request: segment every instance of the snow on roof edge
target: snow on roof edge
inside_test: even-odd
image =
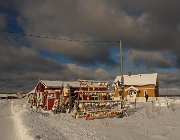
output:
[[[43,80],[38,81],[41,82],[44,86],[49,87],[61,87],[62,85],[67,83],[68,84],[71,86],[75,87],[79,87],[79,85],[80,87],[79,82],[75,81],[57,81]]]
[[[124,79],[124,84],[127,85],[137,85],[135,86],[139,85],[137,86],[146,85],[156,85],[157,80],[158,76],[158,74],[156,73],[151,73],[149,74],[144,74],[128,75],[123,75]],[[122,82],[121,81],[121,76],[117,76],[114,81],[116,83],[118,81]]]

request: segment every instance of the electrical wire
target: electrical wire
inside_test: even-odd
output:
[[[93,43],[115,43],[119,41],[107,40],[86,40],[74,39],[70,39],[60,38],[47,36],[37,35],[31,34],[21,33],[12,31],[8,31],[6,30],[0,29],[0,32],[9,33],[10,34],[14,34],[22,36],[37,37],[38,38],[51,39],[63,41],[67,41],[78,42]]]

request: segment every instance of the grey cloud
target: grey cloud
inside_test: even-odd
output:
[[[114,74],[109,72],[102,68],[98,68],[92,72],[90,69],[75,65],[76,64],[67,64],[68,69],[70,70],[72,75],[76,78],[80,78],[80,79],[84,78],[86,79],[105,80],[110,80],[114,79],[115,75],[114,77]]]
[[[87,0],[67,1],[62,0],[60,1],[39,1],[34,4],[34,1],[24,1],[22,0],[17,2],[17,10],[19,11],[20,15],[18,19],[20,25],[22,26],[26,33],[42,34],[47,35],[49,34],[55,36],[64,38],[65,37],[72,39],[78,38],[83,39],[116,40],[123,39],[127,46],[138,49],[151,50],[155,51],[158,50],[169,50],[174,48],[174,52],[179,49],[179,22],[180,24],[179,15],[180,11],[178,7],[180,1],[176,0],[170,4],[162,0],[158,1],[144,1],[140,0],[135,3],[131,1],[119,1],[115,0],[110,2],[106,0],[92,1]],[[45,41],[36,39],[32,40],[28,38],[32,45],[33,46],[39,46],[50,51],[56,51],[61,54],[71,58],[76,61],[82,63],[95,64],[98,59],[100,63],[115,64],[114,60],[111,59],[109,49],[112,45],[103,44],[99,46],[78,43],[71,44],[73,43],[55,43],[52,41]],[[71,47],[76,44],[76,51]],[[85,47],[82,50],[81,46]]]
[[[21,14],[18,19],[20,25],[22,26],[26,33],[41,34],[45,35],[48,33],[61,38],[66,38],[74,39],[79,38],[83,40],[93,39],[97,40],[119,40],[120,38],[119,34],[123,34],[123,32],[120,32],[119,29],[124,29],[120,26],[126,26],[126,22],[130,23],[132,19],[122,12],[117,18],[113,10],[108,8],[108,5],[102,1],[73,1],[69,2],[61,1],[54,1],[54,3],[47,1],[45,3],[41,3],[34,5],[30,2],[26,3],[19,2],[18,6],[18,10],[20,9]],[[115,44],[108,44],[102,43],[95,44],[75,43],[71,43],[65,42],[64,44],[60,42],[58,43],[53,41],[45,40],[28,39],[32,44],[32,46],[36,46],[41,47],[50,51],[55,51],[61,54],[69,57],[78,62],[84,63],[93,64],[101,63],[111,65],[115,65],[115,61],[110,57],[110,47]],[[32,6],[34,9],[32,12]],[[64,7],[68,7],[65,10]]]
[[[159,74],[159,79],[161,80],[160,83],[161,87],[166,88],[164,87],[171,88],[176,88],[177,86],[177,89],[180,85],[179,80],[180,82],[180,71],[178,71],[174,73],[163,73]]]
[[[57,53],[61,55],[65,56],[74,61],[77,63],[82,63],[88,65],[96,65],[103,64],[107,65],[107,63],[111,66],[115,66],[116,63],[115,62],[111,57],[109,53],[111,47],[106,44],[102,43],[97,44],[91,43],[89,44],[77,42],[60,41],[58,40],[47,40],[49,39],[42,40],[44,39],[39,40],[32,38],[30,39],[29,37],[29,41],[33,44],[31,45],[35,48],[44,50]],[[62,37],[68,39],[70,38],[64,37]]]
[[[110,6],[117,11],[123,10],[126,14],[137,22],[133,22],[133,28],[126,28],[124,29],[128,32],[127,36],[123,36],[127,43],[127,45],[133,48],[140,49],[157,51],[155,50],[163,50],[172,51],[172,49],[175,56],[176,54],[177,49],[179,52],[179,44],[180,46],[179,37],[180,34],[179,29],[179,25],[180,21],[179,16],[180,10],[179,5],[180,7],[180,1],[176,0],[170,1],[172,2],[161,0],[155,1],[157,0],[146,1],[142,0],[138,0],[135,2],[131,0],[122,1],[120,0],[115,0],[111,1],[107,1]]]
[[[6,21],[4,15],[0,13],[0,28],[3,29],[6,27]]]
[[[168,95],[166,94],[170,95],[172,94],[175,95],[179,95],[180,93],[180,82],[179,84],[180,78],[180,71],[177,71],[173,73],[166,73],[168,72],[160,73],[158,76],[159,80],[160,94],[163,95]]]
[[[78,76],[80,78],[96,79],[100,78],[101,79],[106,78],[108,79],[113,77],[105,70],[99,68],[95,70],[91,70],[74,64],[62,64],[54,60],[49,58],[45,58],[41,56],[40,55],[36,49],[21,46],[24,44],[20,44],[15,41],[15,40],[8,37],[2,36],[0,36],[0,87],[0,91],[6,91],[6,92],[14,90],[12,89],[19,90],[29,90],[34,87],[37,82],[39,79],[56,80],[77,80]]]
[[[180,9],[180,4],[179,0],[168,1],[160,0],[153,0],[149,1],[139,0],[135,2],[130,0],[115,0],[111,1],[107,0],[73,0],[69,1],[65,0],[55,0],[51,1],[47,0],[41,0],[37,1],[33,0],[29,1],[22,0],[14,1],[13,2],[18,13],[17,22],[24,32],[37,35],[52,36],[59,38],[91,40],[123,40],[123,46],[127,46],[133,50],[129,51],[126,59],[134,66],[145,66],[146,70],[159,68],[163,69],[167,69],[171,68],[176,69],[180,69],[180,59],[179,55],[180,51],[180,43],[179,39],[180,33],[180,21],[179,17]],[[24,39],[34,48],[28,48],[16,47],[16,49],[8,48],[9,52],[2,48],[1,64],[3,67],[0,72],[10,71],[8,75],[13,74],[6,79],[10,79],[14,74],[17,75],[31,79],[32,75],[37,78],[40,75],[55,80],[57,75],[52,73],[66,73],[58,76],[62,79],[70,79],[74,77],[96,78],[96,75],[100,75],[100,78],[107,78],[112,76],[99,67],[103,65],[117,69],[118,64],[111,58],[110,49],[114,44],[99,43],[93,44],[74,42],[68,42],[27,37]],[[45,58],[39,55],[36,49],[39,49],[57,53],[71,59],[78,65],[68,64],[69,65],[61,64],[51,59]],[[97,68],[97,70],[92,71],[82,67],[82,64],[90,65]],[[23,46],[18,44],[14,45],[15,42],[10,41],[11,45],[16,46]],[[3,42],[1,42],[1,48],[3,44],[9,46]],[[17,57],[18,63],[13,59]],[[7,63],[9,62],[13,63],[13,65]],[[70,74],[68,77],[64,76]],[[8,4],[5,0],[4,3]]]
[[[177,58],[176,56],[177,67],[179,70],[180,66],[180,55],[179,57],[180,51],[178,51],[176,52]]]
[[[127,56],[128,62],[135,66],[135,67],[139,67],[143,66],[147,68],[148,69],[166,68],[176,68],[176,65],[175,58],[173,58],[169,52],[163,51],[146,51],[134,50],[132,49],[127,52]]]

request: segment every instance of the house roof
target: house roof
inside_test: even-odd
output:
[[[39,81],[45,86],[48,87],[55,87],[53,88],[58,87],[62,87],[62,85],[67,84],[68,84],[73,87],[79,87],[80,86],[78,82],[74,82],[62,81],[54,81],[44,80]]]
[[[0,98],[8,97],[7,96],[7,94],[0,94]]]
[[[8,97],[12,97],[13,96],[17,97],[17,94],[11,93],[13,94],[0,94],[0,98]]]
[[[156,85],[158,75],[157,73],[153,73],[151,74],[145,74],[129,75],[123,75],[124,79],[124,84],[127,85],[134,85],[138,86],[147,85]],[[117,81],[121,82],[121,76],[117,76],[114,82],[115,83],[119,82]]]
[[[72,87],[80,87],[80,83],[76,81],[54,81],[44,80],[39,81],[45,86],[47,87],[56,88],[62,87],[63,86],[61,85],[68,84]],[[98,85],[98,83],[94,83],[93,86],[96,87],[103,87],[103,85]],[[86,87],[86,85],[81,85],[81,87]],[[90,86],[92,86],[91,83]]]

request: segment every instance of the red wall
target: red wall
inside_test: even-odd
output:
[[[44,91],[47,90],[61,90],[61,88],[57,87],[59,88],[50,88],[46,89],[44,85],[40,82],[39,81],[36,87],[35,94],[39,93],[37,92],[42,92],[44,97],[44,103],[42,107],[47,106],[47,109],[50,110],[51,110],[54,104],[54,100],[59,98],[59,97],[61,93],[60,92],[50,93]],[[94,91],[95,90],[96,91],[107,91],[107,88],[105,87],[95,87]],[[88,91],[92,91],[94,90],[93,89],[91,86],[88,90],[88,87],[82,87],[81,90],[87,91],[90,90]],[[74,91],[78,91],[80,90],[80,87],[71,87]],[[49,98],[47,97],[48,95],[51,96],[51,94],[54,94],[54,97]]]
[[[53,104],[54,106],[54,100],[57,98],[53,97],[49,97],[51,98],[47,97],[47,104],[46,102],[47,106],[47,110],[52,110]]]

